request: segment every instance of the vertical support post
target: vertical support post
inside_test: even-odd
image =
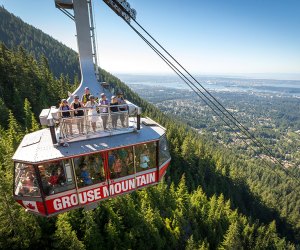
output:
[[[54,122],[52,117],[50,117],[46,120],[48,120],[48,123],[50,130],[51,137],[53,144],[57,144],[57,140],[55,130]]]
[[[141,114],[142,110],[141,107],[138,107],[137,114],[137,130],[140,130],[140,124]]]
[[[53,144],[57,144],[57,140],[55,132],[55,128],[53,124],[51,127],[50,125],[50,131]]]
[[[32,166],[34,167],[35,174],[37,178],[38,185],[40,192],[44,208],[45,212],[46,217],[47,216],[49,215],[48,210],[46,205],[45,196],[44,190],[43,187],[40,173],[39,169],[37,165]]]

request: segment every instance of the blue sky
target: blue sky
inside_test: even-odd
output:
[[[187,68],[192,72],[204,74],[249,75],[253,73],[273,75],[281,74],[300,79],[300,1],[296,0],[190,0],[183,1],[175,0],[154,0],[150,1],[142,0],[129,0],[130,5],[137,10],[137,21],[143,26]],[[98,42],[100,66],[113,73],[173,73],[132,30],[100,0],[94,0]],[[54,0],[0,0],[1,5],[30,24],[44,31],[76,51],[75,24],[54,7]]]

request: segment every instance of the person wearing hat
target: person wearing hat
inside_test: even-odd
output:
[[[98,104],[96,101],[94,96],[92,95],[90,95],[89,98],[90,99],[85,105],[85,107],[89,108],[88,110],[88,114],[89,120],[91,123],[92,128],[95,133],[96,131],[96,123],[98,120],[98,115],[97,110],[99,105]]]
[[[74,96],[74,101],[72,102],[70,106],[73,111],[74,109],[74,114],[76,125],[77,123],[78,133],[82,134],[84,129],[84,117],[83,119],[84,111],[81,109],[83,108],[83,104],[79,101],[79,96],[77,95]]]
[[[112,127],[115,129],[117,126],[118,114],[119,110],[118,105],[118,101],[116,96],[112,96],[111,99],[110,107],[112,123]]]
[[[82,95],[81,101],[84,105],[88,102],[91,94],[89,88],[87,87],[85,87],[83,97]]]
[[[122,91],[119,90],[117,94],[117,100],[119,105],[123,105],[119,107],[120,112],[121,110],[120,119],[121,123],[124,128],[125,126],[125,115],[127,108],[126,102],[125,102]]]
[[[61,112],[61,116],[63,119],[63,124],[68,124],[69,130],[68,132],[66,125],[62,127],[66,130],[63,132],[67,135],[69,134],[73,135],[72,126],[71,114],[69,110],[71,110],[71,109],[66,99],[62,99],[61,103],[59,107],[59,109]]]
[[[107,99],[105,94],[103,93],[100,94],[101,98],[99,102],[99,106],[101,106],[100,110],[101,116],[103,123],[103,127],[105,131],[107,129],[108,113],[108,109],[109,101]]]

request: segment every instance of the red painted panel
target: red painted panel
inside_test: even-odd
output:
[[[28,210],[26,211],[37,213],[44,215],[45,215],[45,211],[44,207],[43,202],[37,201],[33,201],[19,200],[15,200],[26,209]]]
[[[110,196],[114,196],[122,194],[126,192],[134,191],[136,188],[136,181],[134,177],[130,178],[121,180],[111,180],[109,186],[109,190],[107,190],[107,192],[109,191]]]
[[[64,195],[64,193],[61,194],[61,196],[50,200],[47,200],[46,203],[47,209],[49,214],[55,213],[71,208],[76,207],[83,204],[83,205],[98,201],[104,198],[103,193],[104,193],[103,189],[106,187],[107,189],[107,185],[103,185],[105,186],[99,186],[88,189],[85,188],[85,190],[78,193],[74,190],[74,192],[70,194]]]
[[[91,188],[86,187],[81,190],[79,189],[78,195],[74,189],[74,193],[66,194],[62,193],[61,196],[51,199],[46,201],[47,210],[49,215],[55,213],[64,211],[64,210],[77,207],[81,205],[85,205],[107,198],[120,195],[124,193],[133,191],[137,188],[143,187],[157,182],[156,174],[156,170],[149,173],[137,175],[135,179],[134,177],[127,179],[119,180],[111,180],[109,185],[101,183],[97,186],[89,187]]]
[[[145,186],[152,184],[155,184],[153,183],[157,182],[157,176],[156,171],[157,173],[156,168],[154,171],[146,174],[139,174],[141,175],[137,174],[136,177],[136,182],[137,188]]]
[[[168,162],[160,168],[159,173],[159,182],[165,174],[168,167],[170,163],[170,161]]]

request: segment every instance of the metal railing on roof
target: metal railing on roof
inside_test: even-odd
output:
[[[128,109],[127,105],[116,105],[112,106],[104,105],[100,105],[94,108],[87,108],[87,107],[74,110],[58,110],[58,117],[56,120],[58,123],[59,133],[59,137],[65,141],[68,141],[80,136],[101,133],[108,133],[119,130],[125,130],[130,128],[129,123],[129,116]]]

